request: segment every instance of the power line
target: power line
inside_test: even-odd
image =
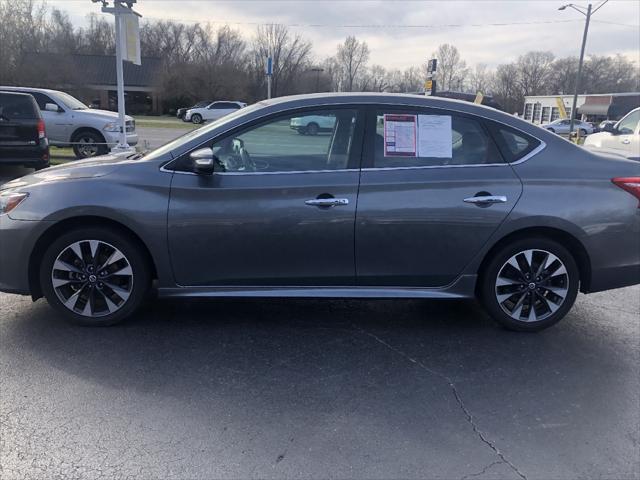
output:
[[[493,27],[531,25],[570,23],[583,20],[579,19],[557,20],[530,21],[528,22],[506,22],[486,23],[464,24],[328,24],[306,23],[286,23],[274,22],[249,22],[227,21],[207,21],[179,18],[171,18],[170,20],[174,20],[191,23],[203,23],[229,25],[260,26],[276,25],[283,25],[287,27],[316,28],[387,28],[392,29],[407,28],[424,29],[447,28],[476,27],[485,27],[489,26]],[[162,21],[168,20],[167,18],[145,16],[146,19]]]

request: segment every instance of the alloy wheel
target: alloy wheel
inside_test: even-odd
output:
[[[73,243],[62,250],[56,259],[52,267],[51,278],[53,288],[58,298],[66,308],[77,314],[87,317],[100,317],[112,314],[124,306],[132,293],[133,283],[133,272],[130,262],[122,252],[111,244],[98,240],[82,240]]]
[[[521,322],[532,322],[544,320],[554,314],[563,305],[569,290],[569,277],[567,269],[561,260],[553,254],[545,250],[529,249],[512,256],[501,268],[496,279],[495,292],[498,303],[503,311],[512,318]]]
[[[95,139],[92,137],[81,137],[76,141],[80,144],[77,147],[79,152],[84,158],[96,156],[98,152],[98,146],[95,142]]]

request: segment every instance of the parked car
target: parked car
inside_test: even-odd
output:
[[[617,157],[602,157],[501,111],[465,102],[426,96],[352,93],[283,97],[255,104],[182,136],[149,153],[123,159],[107,156],[95,160],[57,166],[0,186],[0,290],[45,298],[69,320],[86,325],[109,325],[125,319],[143,302],[154,278],[159,297],[253,297],[478,298],[493,318],[509,329],[532,331],[553,325],[568,313],[579,291],[590,293],[640,283],[639,214],[640,164]],[[315,115],[335,117],[334,130],[310,145],[306,136],[290,136],[290,119]]]
[[[297,131],[299,134],[306,135],[316,135],[320,132],[330,132],[334,129],[335,123],[335,117],[331,116],[306,116],[302,117],[295,117],[290,120],[290,128]]]
[[[0,92],[0,164],[16,164],[34,168],[38,170],[49,166],[49,149],[45,126],[38,107],[32,95],[10,92]]]
[[[584,147],[595,152],[609,153],[623,156],[630,159],[640,160],[640,107],[630,112],[618,122],[613,125],[605,125],[604,131],[588,136],[584,143]]]
[[[204,107],[192,108],[185,113],[184,120],[193,122],[195,124],[200,124],[206,121],[216,120],[240,109],[246,107],[246,103],[235,101],[216,101]]]
[[[594,133],[605,131],[611,126],[615,125],[618,122],[615,120],[604,120],[598,124],[597,128],[594,129]]]
[[[539,125],[543,128],[557,134],[564,135],[568,135],[570,130],[570,119],[559,119],[552,122]],[[594,129],[593,125],[587,122],[583,122],[579,120],[574,120],[574,131],[577,132],[579,131],[581,136],[583,137],[589,134],[593,133]]]
[[[117,112],[103,110],[91,109],[74,97],[64,92],[55,90],[21,87],[5,87],[1,86],[0,91],[8,91],[32,94],[39,107],[46,126],[50,145],[58,147],[72,147],[76,158],[86,158],[105,154],[118,143],[120,130]],[[138,137],[135,130],[135,120],[131,117],[126,115],[126,137],[129,145],[134,146],[138,143]]]
[[[206,107],[212,103],[213,102],[207,101],[200,101],[193,105],[194,106],[183,108],[178,108],[176,112],[177,119],[178,118],[183,120],[186,121],[184,118],[187,111],[191,109],[203,108]]]

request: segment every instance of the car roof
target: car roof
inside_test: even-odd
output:
[[[5,91],[29,92],[54,93],[59,93],[59,91],[50,89],[31,87],[6,86],[0,86],[0,90]]]
[[[3,91],[0,87],[0,94],[5,95],[7,95],[19,97],[24,97],[33,98],[31,94],[29,93],[10,91]]]

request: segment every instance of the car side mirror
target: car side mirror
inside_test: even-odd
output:
[[[603,130],[603,131],[611,133],[614,133],[614,125],[609,123],[608,123],[604,125]]]
[[[57,104],[51,103],[46,103],[45,106],[45,110],[48,111],[59,113],[63,112],[63,111]]]
[[[217,158],[215,156],[211,148],[204,148],[193,151],[190,155],[190,158],[192,162],[194,172],[199,175],[211,175],[214,173],[214,169]]]

